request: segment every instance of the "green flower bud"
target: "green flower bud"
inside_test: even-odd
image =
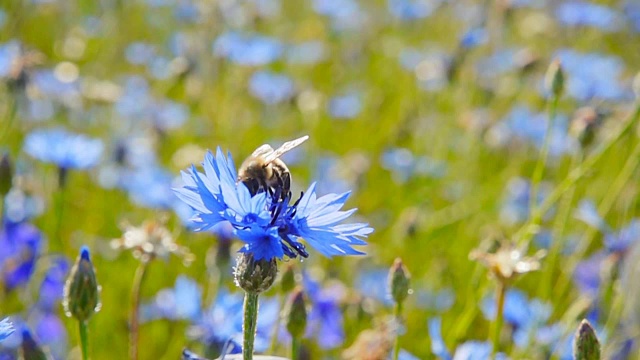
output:
[[[390,269],[388,279],[388,284],[393,300],[398,304],[404,303],[403,302],[411,292],[410,287],[410,274],[400,258],[396,258],[393,265]]]
[[[12,186],[13,167],[10,159],[8,153],[4,153],[0,161],[0,199],[7,195],[10,190]]]
[[[277,274],[277,263],[275,258],[268,260],[262,259],[256,261],[251,253],[240,253],[236,260],[236,265],[234,269],[235,284],[247,292],[254,293],[260,293],[269,289],[275,281]]]
[[[90,259],[90,254],[87,247],[83,245],[79,256],[70,273],[65,285],[63,303],[66,315],[70,317],[72,316],[79,320],[84,322],[88,321],[91,316],[100,309],[99,294],[99,287],[97,282],[93,265]]]
[[[286,294],[292,291],[296,285],[295,276],[294,266],[288,263],[282,275],[281,282],[281,293]]]
[[[580,324],[574,338],[574,360],[600,360],[600,345],[595,332],[590,323],[585,318]]]
[[[285,323],[288,331],[293,338],[301,338],[304,334],[307,322],[307,315],[305,297],[302,288],[300,286],[296,287],[285,305],[284,312]]]
[[[30,360],[53,360],[53,358],[49,352],[38,344],[32,336],[30,331],[25,327],[22,332],[22,341],[20,349],[21,359]]]
[[[548,68],[545,79],[545,86],[548,91],[556,97],[560,97],[562,95],[564,88],[564,74],[562,70],[560,60],[554,60]]]

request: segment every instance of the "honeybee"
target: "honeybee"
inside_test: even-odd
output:
[[[286,142],[275,151],[269,144],[264,144],[257,148],[248,158],[244,160],[239,170],[237,180],[243,182],[248,189],[252,196],[261,191],[272,192],[280,191],[283,198],[289,194],[291,183],[291,175],[287,166],[280,158],[284,154],[306,141],[310,137],[306,135],[294,140]]]

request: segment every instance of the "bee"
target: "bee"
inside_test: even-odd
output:
[[[261,191],[268,192],[272,194],[279,191],[283,198],[289,194],[292,178],[288,168],[284,162],[280,159],[282,155],[305,142],[310,137],[306,135],[296,139],[286,142],[275,151],[269,144],[264,144],[257,148],[248,158],[244,160],[239,170],[237,180],[243,182],[248,189],[252,196]]]

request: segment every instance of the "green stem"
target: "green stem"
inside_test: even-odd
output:
[[[130,337],[129,352],[131,360],[137,360],[139,351],[139,310],[141,287],[145,277],[148,261],[143,259],[142,258],[135,272],[132,286],[130,310]]]
[[[82,321],[78,321],[81,344],[82,354],[82,359],[84,360],[88,360],[88,341],[87,326],[86,322]]]
[[[542,180],[548,157],[549,150],[553,129],[555,122],[557,108],[559,97],[554,95],[550,104],[548,116],[549,117],[540,155],[538,158],[532,177],[530,204],[530,213],[533,213],[533,211],[537,205],[537,199],[540,183]]]
[[[300,343],[300,339],[297,337],[292,337],[291,350],[291,359],[293,360],[297,360],[299,357]]]
[[[637,103],[631,116],[621,128],[605,142],[600,144],[594,151],[581,165],[573,169],[551,193],[550,195],[546,197],[540,206],[536,207],[528,221],[522,226],[514,236],[515,239],[519,239],[519,243],[527,243],[530,239],[534,232],[530,230],[535,230],[539,224],[544,214],[559,200],[562,195],[593,167],[614,144],[626,133],[630,130],[640,117],[640,103]]]
[[[258,301],[259,293],[251,292],[246,292],[244,300],[244,311],[243,334],[243,360],[252,360],[253,356],[254,340],[256,332],[258,309]]]
[[[393,356],[393,360],[398,360],[400,351],[400,344],[399,340],[400,334],[397,330],[395,339]],[[395,310],[395,317],[399,327],[402,322],[402,317],[401,319],[403,307],[401,302],[398,303],[396,303]]]
[[[495,356],[498,352],[500,341],[500,336],[503,325],[503,321],[504,315],[503,316],[506,291],[506,286],[503,282],[498,280],[497,282],[496,297],[496,316],[495,320],[492,324],[491,332],[492,350],[492,359],[495,359]]]

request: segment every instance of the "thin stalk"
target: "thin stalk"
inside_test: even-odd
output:
[[[297,337],[292,337],[291,348],[291,358],[292,360],[296,360],[299,358],[300,344],[300,339]]]
[[[533,213],[533,211],[537,205],[537,199],[540,183],[542,181],[548,158],[550,144],[556,117],[557,107],[559,100],[559,96],[553,95],[551,103],[550,103],[548,115],[549,117],[541,150],[540,155],[537,160],[533,175],[532,176],[530,204],[530,213]]]
[[[495,320],[492,324],[491,331],[492,353],[492,359],[495,359],[495,357],[498,352],[500,341],[500,336],[503,325],[504,315],[503,315],[505,299],[506,289],[506,285],[502,281],[498,280],[497,282],[496,297],[496,316]]]
[[[139,311],[141,287],[144,280],[148,263],[148,260],[142,259],[139,264],[135,272],[133,282],[131,295],[130,322],[130,337],[129,352],[131,360],[137,360],[139,352]]]
[[[62,238],[62,226],[64,215],[64,208],[66,188],[65,184],[68,177],[68,170],[59,167],[58,172],[58,187],[56,192],[54,196],[56,201],[57,215],[55,233],[55,237],[58,244],[60,246],[59,251],[63,251],[65,247],[64,242]]]
[[[539,224],[544,214],[559,200],[562,195],[593,167],[614,144],[626,133],[630,130],[640,117],[640,103],[637,103],[628,121],[613,135],[605,142],[600,144],[594,151],[592,155],[588,157],[577,167],[572,170],[550,194],[544,200],[540,206],[536,207],[528,221],[518,230],[514,236],[520,243],[524,244],[528,242],[533,234],[531,230],[536,228]]]
[[[243,334],[243,360],[252,360],[253,358],[254,341],[256,332],[258,309],[258,303],[259,293],[251,292],[246,292],[244,300],[244,311]]]
[[[399,332],[397,330],[395,339],[393,356],[393,360],[398,360],[400,351]],[[397,302],[395,306],[395,317],[398,324],[398,326],[400,326],[402,319],[401,319],[403,307],[401,302]]]
[[[87,325],[85,321],[79,321],[78,320],[81,345],[82,353],[82,359],[84,360],[88,360],[88,342]]]

